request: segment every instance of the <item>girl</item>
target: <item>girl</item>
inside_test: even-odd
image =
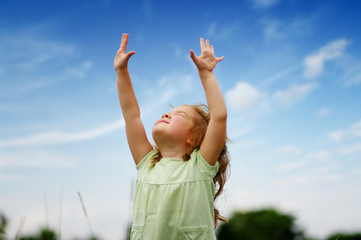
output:
[[[204,105],[185,105],[175,108],[169,113],[164,114],[153,126],[152,133],[155,144],[154,149],[147,138],[145,130],[140,118],[140,112],[138,103],[134,93],[127,66],[129,58],[136,52],[132,51],[127,53],[128,34],[123,34],[121,44],[114,60],[114,66],[117,73],[117,85],[120,103],[126,125],[126,134],[130,150],[138,171],[138,175],[134,200],[134,216],[130,239],[149,239],[153,240],[164,239],[202,239],[206,240],[215,239],[214,228],[219,220],[225,221],[214,207],[214,200],[222,191],[226,178],[226,170],[229,164],[226,145],[226,129],[227,111],[223,96],[213,72],[216,64],[224,59],[224,57],[215,57],[213,47],[208,40],[200,39],[201,55],[197,57],[191,49],[190,55],[197,68],[206,96],[209,109]]]

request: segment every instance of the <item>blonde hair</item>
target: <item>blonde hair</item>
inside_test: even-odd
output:
[[[205,136],[210,119],[210,114],[207,105],[203,104],[197,104],[193,105],[183,105],[191,108],[197,113],[199,117],[193,118],[194,124],[194,128],[190,131],[192,131],[192,140],[188,147],[186,154],[183,156],[183,160],[188,161],[192,152],[196,149],[199,148]],[[215,188],[215,193],[214,202],[218,196],[222,193],[225,183],[228,177],[229,157],[228,153],[227,144],[228,139],[226,138],[221,152],[218,158],[219,168],[217,173],[213,180]],[[215,228],[219,220],[225,222],[229,222],[225,217],[221,216],[217,208],[214,208],[215,224]],[[155,150],[157,151],[152,160],[152,165],[159,161],[162,157],[160,152],[155,145]]]

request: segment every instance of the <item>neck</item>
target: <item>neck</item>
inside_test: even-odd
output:
[[[170,141],[166,141],[162,142],[156,142],[158,149],[163,159],[164,158],[172,158],[183,159],[183,157],[187,152],[187,146],[179,143],[179,142],[174,143]]]
[[[179,159],[183,159],[183,156],[186,154],[184,153],[173,151],[163,151],[159,150],[161,154],[162,158],[170,158]]]

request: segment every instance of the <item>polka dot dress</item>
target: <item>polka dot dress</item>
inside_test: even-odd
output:
[[[214,188],[213,179],[218,170],[218,163],[214,166],[209,165],[203,158],[197,149],[191,155],[190,160],[186,161],[179,159],[164,158],[152,166],[152,159],[156,152],[153,150],[137,165],[138,175],[134,200],[133,219],[133,224],[131,234],[131,240],[145,239],[156,240],[187,239],[208,240],[215,239],[214,228],[214,207],[213,203],[214,195]]]

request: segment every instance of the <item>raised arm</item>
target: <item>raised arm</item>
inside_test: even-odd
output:
[[[128,34],[123,34],[121,44],[119,50],[118,50],[114,60],[114,67],[117,73],[117,85],[119,100],[125,122],[126,133],[129,147],[134,160],[137,165],[143,157],[150,151],[151,151],[152,147],[147,138],[145,130],[140,118],[140,111],[139,107],[133,88],[130,76],[128,70],[128,62],[130,58],[136,52],[132,51],[127,53],[126,51],[128,40]]]
[[[213,70],[218,62],[222,61],[224,57],[215,58],[213,46],[209,44],[209,41],[201,38],[200,41],[201,55],[197,57],[192,49],[190,52],[190,56],[198,69],[199,74],[205,93],[210,113],[210,120],[205,137],[201,145],[200,150],[201,154],[210,165],[215,165],[221,152],[225,142],[226,136],[227,115],[227,111],[224,99],[217,81],[213,72]]]

